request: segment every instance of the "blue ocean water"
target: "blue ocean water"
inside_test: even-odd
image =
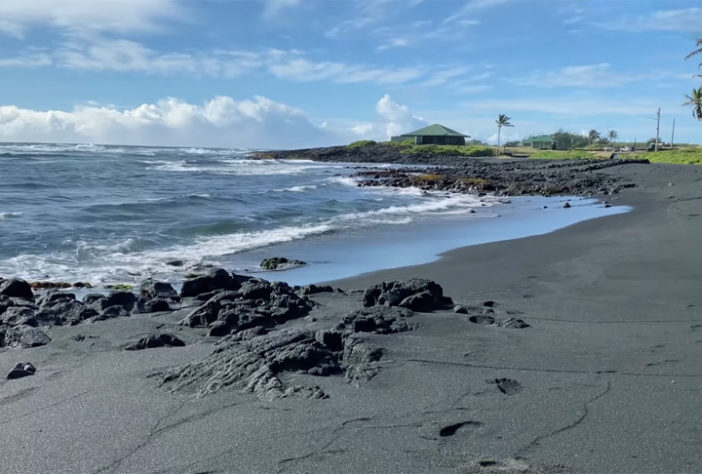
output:
[[[424,193],[417,190],[358,187],[350,175],[364,166],[294,160],[250,160],[242,149],[165,148],[85,145],[0,144],[0,276],[18,276],[28,280],[83,281],[97,286],[118,283],[136,283],[148,277],[180,282],[185,274],[203,264],[221,265],[234,270],[255,272],[261,256],[275,256],[282,252],[295,253],[283,256],[308,259],[312,263],[304,270],[275,273],[275,278],[300,284],[343,277],[366,271],[426,261],[440,251],[472,243],[471,236],[500,241],[507,231],[512,238],[541,232],[580,220],[623,211],[618,208],[605,209],[592,200],[582,200],[566,218],[558,217],[559,199],[531,198],[503,199],[446,193]],[[514,223],[550,203],[553,212],[538,226]],[[451,229],[447,240],[441,226]],[[493,219],[504,214],[512,218]],[[407,244],[413,249],[408,257]],[[182,265],[172,266],[177,259]]]

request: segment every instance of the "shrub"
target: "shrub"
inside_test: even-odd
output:
[[[535,152],[530,158],[553,159],[594,159],[598,157],[595,154],[584,150],[567,150],[563,151],[555,150],[541,150]]]
[[[468,177],[464,177],[466,178],[459,178],[459,182],[466,185],[471,186],[485,186],[492,183],[492,182],[486,179],[482,178]]]
[[[348,147],[346,148],[351,148],[353,149],[358,148],[362,148],[368,146],[376,145],[377,143],[376,141],[370,140],[358,140],[360,141],[355,141],[346,146]]]
[[[414,145],[401,151],[405,154],[429,154],[442,155],[465,156],[477,157],[480,156],[493,156],[493,150],[491,147],[481,146],[468,146],[446,145]]]
[[[425,185],[438,182],[446,177],[438,174],[423,174],[425,175],[420,175],[412,177],[412,183],[416,185]]]

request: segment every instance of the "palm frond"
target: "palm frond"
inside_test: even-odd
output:
[[[685,59],[687,59],[697,54],[698,54],[702,53],[702,48],[698,48],[686,56]],[[702,45],[702,38],[701,38],[697,40],[696,46],[698,46]]]

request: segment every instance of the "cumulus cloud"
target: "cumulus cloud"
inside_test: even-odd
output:
[[[386,140],[393,136],[408,132],[428,125],[427,121],[411,112],[407,106],[399,104],[393,101],[389,95],[385,94],[377,103],[375,108],[377,116],[376,121],[357,124],[350,129],[359,138],[381,140]]]
[[[256,95],[253,100],[237,101],[230,97],[220,96],[200,105],[191,104],[176,98],[168,98],[152,104],[143,104],[135,108],[122,110],[112,107],[89,105],[77,107],[70,111],[44,111],[25,109],[14,106],[0,106],[0,141],[78,142],[153,145],[241,147],[262,148],[280,148],[334,144],[338,142],[339,136],[312,123],[302,110]]]

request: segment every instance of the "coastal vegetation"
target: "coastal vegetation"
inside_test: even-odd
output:
[[[647,152],[634,155],[632,157],[641,158],[645,158],[652,162],[659,163],[679,164],[690,165],[702,165],[702,146],[691,146],[677,149],[654,152]]]
[[[448,145],[401,145],[401,154],[422,154],[447,155],[477,157],[482,156],[493,156],[494,154],[493,149],[488,146],[470,146]]]
[[[545,159],[593,159],[598,158],[598,154],[580,149],[576,149],[574,150],[538,150],[529,156],[532,158]]]
[[[702,87],[697,89],[693,89],[690,95],[684,95],[687,100],[683,105],[692,105],[692,115],[698,119],[696,120],[702,120]]]
[[[377,142],[373,140],[359,140],[353,142],[348,145],[347,144],[347,148],[354,149],[361,148],[377,144]]]
[[[685,94],[685,98],[688,100],[682,105],[691,105],[693,108],[692,112],[693,116],[702,121],[702,85],[698,89],[693,89],[690,95]],[[699,38],[696,43],[697,49],[694,50],[686,56],[686,60],[694,56],[702,53],[702,38]],[[702,62],[697,66],[702,68]],[[696,76],[702,76],[701,74]]]
[[[618,136],[618,134],[616,130],[610,130],[608,133],[608,137],[613,148],[615,145],[615,141]]]
[[[514,125],[509,121],[512,119],[505,114],[499,114],[497,119],[496,122],[498,129],[498,139],[497,146],[499,151],[500,146],[501,130],[502,127],[514,127]]]

